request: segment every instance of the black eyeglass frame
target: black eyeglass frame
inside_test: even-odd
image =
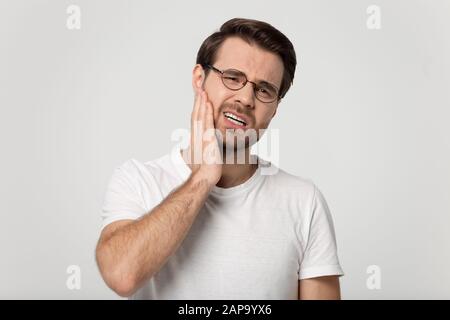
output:
[[[274,100],[268,101],[262,101],[258,96],[256,92],[257,92],[257,87],[259,87],[260,86],[256,83],[249,80],[248,79],[245,73],[239,70],[235,69],[231,69],[221,70],[209,64],[206,64],[202,66],[208,68],[209,68],[218,73],[220,73],[222,82],[226,88],[227,88],[233,91],[237,91],[242,89],[243,88],[244,88],[247,83],[248,82],[252,84],[255,97],[260,101],[264,103],[272,103],[276,101],[280,101],[282,98],[279,94],[279,88],[276,86],[270,83],[269,84],[275,88],[277,92],[277,94]],[[245,80],[241,88],[236,89],[228,87],[225,83],[223,76],[226,71],[231,71],[238,72],[244,76]]]

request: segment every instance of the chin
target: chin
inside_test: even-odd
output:
[[[227,137],[223,137],[221,142],[223,151],[224,149],[233,150],[237,152],[239,150],[244,150],[249,148],[253,145],[258,141],[258,138],[250,139],[251,138],[247,136],[241,138],[235,137],[227,139],[225,138]]]

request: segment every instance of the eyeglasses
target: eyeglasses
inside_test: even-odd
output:
[[[235,91],[242,89],[248,82],[252,83],[255,96],[258,100],[264,103],[271,103],[278,99],[279,100],[282,98],[278,95],[279,90],[276,86],[264,81],[257,83],[248,80],[245,74],[241,71],[234,69],[220,70],[211,65],[207,64],[203,66],[209,68],[218,73],[220,73],[223,84],[229,89]]]

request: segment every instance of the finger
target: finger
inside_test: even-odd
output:
[[[194,104],[193,109],[191,116],[191,124],[192,126],[197,119],[198,117],[198,109],[200,101],[200,95],[197,90],[197,92],[195,96]]]
[[[202,94],[201,105],[200,103],[199,110],[199,115],[198,117],[202,124],[202,130],[204,130],[205,126],[206,105],[207,100],[206,98],[206,94],[203,90]]]
[[[213,107],[211,103],[208,100],[206,109],[205,125],[206,129],[213,129],[215,128],[214,123],[213,111]]]
[[[202,141],[203,130],[202,127],[202,123],[200,119],[201,106],[203,103],[203,98],[199,90],[196,103],[194,107],[193,116],[193,121],[191,125],[191,148],[193,155],[195,164],[201,163]]]

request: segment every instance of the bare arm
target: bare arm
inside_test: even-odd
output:
[[[116,227],[114,222],[103,231],[97,246],[96,255],[98,265],[101,273],[107,285],[121,296],[129,296],[138,289],[143,282],[151,277],[163,266],[166,261],[177,249],[187,234],[197,215],[204,203],[210,190],[210,185],[204,180],[191,176],[187,181],[163,200],[158,206],[138,220],[134,221],[119,221],[122,226]]]
[[[322,277],[301,280],[297,283],[299,283],[299,300],[341,300],[340,291],[340,287],[339,280],[338,276],[326,276]]]
[[[177,249],[186,236],[211,189],[221,177],[222,167],[222,162],[215,136],[204,141],[202,136],[191,134],[191,145],[188,151],[193,155],[198,148],[203,155],[205,150],[216,150],[205,159],[215,161],[198,164],[194,163],[191,167],[192,173],[186,182],[172,192],[155,208],[138,220],[132,220],[120,221],[112,223],[103,230],[96,249],[96,259],[101,273],[107,285],[121,296],[130,296],[147,280],[160,270],[167,260]],[[208,100],[206,92],[200,89],[197,93],[192,114],[192,128],[197,124],[202,124],[201,130],[214,129],[213,114],[213,106]],[[203,143],[199,143],[198,139],[202,139]]]

